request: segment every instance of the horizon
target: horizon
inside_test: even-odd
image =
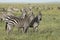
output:
[[[0,3],[60,3],[60,0],[0,0]]]

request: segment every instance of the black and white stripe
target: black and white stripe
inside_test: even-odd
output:
[[[38,27],[40,22],[42,19],[42,15],[39,11],[39,13],[31,22],[29,27],[33,27],[34,31],[37,31],[38,30],[37,26]]]
[[[18,24],[18,20],[19,21],[17,17],[13,16],[8,16],[6,17],[5,18],[5,22],[16,24]]]

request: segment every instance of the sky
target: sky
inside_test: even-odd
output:
[[[0,0],[0,3],[42,3],[53,2],[60,2],[60,0]]]

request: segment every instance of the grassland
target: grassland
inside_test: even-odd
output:
[[[14,28],[11,34],[7,35],[6,31],[5,30],[5,26],[4,28],[5,24],[4,22],[0,22],[0,40],[60,40],[60,10],[56,8],[59,6],[60,6],[59,4],[37,4],[39,5],[35,4],[30,4],[32,5],[24,4],[0,4],[0,8],[4,8],[2,7],[7,8],[10,6],[14,6],[20,8],[27,7],[35,5],[41,7],[42,9],[45,5],[46,8],[47,6],[51,8],[52,7],[54,9],[50,10],[44,10],[40,11],[42,12],[42,21],[40,23],[39,28],[38,26],[39,31],[37,32],[33,32],[32,30],[34,29],[30,28],[28,31],[28,33],[26,33],[18,32],[16,28]],[[39,13],[38,12],[37,9],[33,9],[34,11],[34,13],[35,15]],[[16,12],[17,16],[19,13],[17,14]]]

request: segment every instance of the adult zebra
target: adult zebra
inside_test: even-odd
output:
[[[39,13],[31,22],[29,26],[29,27],[33,28],[33,31],[37,31],[38,29],[39,24],[42,19],[42,13],[40,11]]]
[[[24,33],[27,32],[28,27],[30,23],[33,19],[32,16],[33,18],[33,13],[29,14],[29,16],[25,16],[25,18],[24,19],[16,17],[17,16],[7,16],[6,19],[6,29],[8,34],[11,30],[13,26],[16,26],[18,29],[23,28],[23,31]]]

